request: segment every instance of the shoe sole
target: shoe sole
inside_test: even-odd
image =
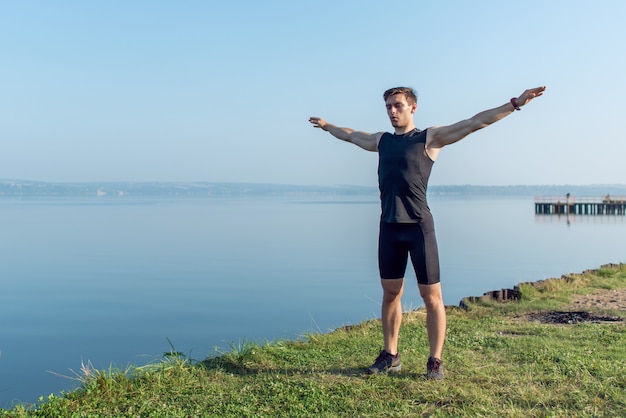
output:
[[[392,373],[396,373],[401,371],[401,365],[396,365],[398,366],[392,366],[388,368],[385,370],[380,371],[376,369],[367,369],[366,372],[369,375],[383,374]]]
[[[427,379],[434,380],[442,380],[444,379],[444,375],[443,374],[437,375],[427,373],[425,376]]]
[[[388,369],[387,371],[388,373],[390,372],[395,373],[400,372],[402,367],[401,365],[396,365],[398,366],[393,366]]]

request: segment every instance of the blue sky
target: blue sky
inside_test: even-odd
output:
[[[390,130],[381,93],[387,88],[404,84],[415,88],[420,96],[415,121],[419,128],[454,123],[485,109],[501,105],[527,88],[546,84],[545,95],[504,120],[443,150],[433,170],[431,184],[515,185],[520,184],[626,184],[626,77],[626,3],[620,0],[591,2],[570,0],[510,2],[494,1],[271,1],[24,1],[0,1],[0,46],[2,90],[0,97],[0,178],[52,181],[215,181],[333,185],[337,184],[376,185],[376,155],[339,141],[309,125],[308,116],[322,116],[332,123],[366,131]]]

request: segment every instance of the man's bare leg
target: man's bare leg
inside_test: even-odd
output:
[[[418,285],[420,293],[424,301],[426,309],[426,320],[427,332],[429,340],[430,350],[430,357],[441,359],[445,339],[446,329],[446,316],[445,307],[442,296],[441,284],[437,283],[432,285]]]
[[[398,352],[398,345],[399,333],[402,320],[402,310],[401,299],[403,292],[404,278],[398,279],[381,279],[383,291],[383,295],[381,319],[384,339],[384,348],[389,354],[396,355]]]

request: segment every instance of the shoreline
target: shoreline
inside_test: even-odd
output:
[[[579,273],[570,273],[561,275],[561,277],[544,279],[532,282],[523,282],[516,285],[513,289],[507,288],[485,292],[482,296],[469,296],[461,299],[458,306],[465,310],[470,309],[468,304],[486,302],[494,302],[503,303],[519,301],[522,296],[521,287],[526,286],[531,286],[537,289],[545,288],[550,286],[554,283],[563,282],[568,283],[587,274],[596,274],[603,269],[622,269],[625,263],[610,263],[602,265],[596,269],[587,269]],[[582,309],[626,311],[626,288],[621,289],[600,289],[590,294],[584,295],[575,295],[574,299],[568,307]]]
[[[625,374],[623,359],[626,354],[625,311],[616,319],[605,316],[593,319],[580,315],[552,318],[569,305],[573,296],[594,294],[611,289],[626,291],[626,264],[619,263],[537,282],[520,284],[525,296],[518,304],[509,303],[476,305],[467,313],[458,308],[450,309],[446,362],[446,378],[442,381],[429,381],[423,373],[427,350],[424,312],[407,312],[405,330],[409,338],[402,371],[394,376],[364,376],[363,366],[371,361],[369,350],[362,349],[380,341],[380,323],[373,319],[322,334],[309,335],[305,341],[286,340],[263,345],[241,344],[228,353],[196,363],[181,353],[173,352],[159,363],[129,371],[102,371],[88,369],[80,390],[41,398],[38,403],[18,405],[10,410],[0,410],[0,416],[28,417],[33,416],[268,416],[284,415],[295,416],[387,416],[391,411],[400,416],[473,416],[496,412],[502,416],[533,416],[539,411],[545,415],[566,416],[591,415],[622,416],[626,408],[623,392]]]
[[[524,282],[520,283],[512,289],[504,289],[486,292],[482,296],[464,297],[458,305],[447,305],[446,308],[459,308],[462,302],[469,303],[514,303],[520,298],[502,298],[498,299],[498,295],[511,295],[520,294],[520,287],[529,286],[536,288],[548,287],[560,282],[568,283],[586,274],[595,274],[604,269],[613,269],[626,270],[626,263],[608,263],[594,269],[588,269],[581,272],[564,274],[556,278],[551,278],[530,282]],[[611,321],[626,321],[626,287],[617,290],[601,289],[586,295],[574,295],[571,303],[563,310],[580,312],[584,310],[593,313],[607,311],[620,311],[620,318]],[[532,320],[546,323],[574,323],[569,319],[565,322],[559,317],[550,317],[555,312],[548,312],[546,316],[541,318],[528,316],[521,319]],[[363,326],[358,323],[351,325],[346,325],[323,333],[320,335],[331,334],[339,330],[348,330]],[[606,321],[607,317],[590,316],[576,322],[591,322]],[[413,312],[425,309],[421,307],[414,310],[403,312],[409,315]],[[290,343],[297,340],[288,339],[284,342]],[[206,359],[216,358],[208,355]],[[551,321],[543,320],[548,317]],[[474,298],[470,302],[469,298]],[[464,309],[468,309],[467,305]]]

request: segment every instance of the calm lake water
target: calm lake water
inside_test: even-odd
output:
[[[301,197],[141,199],[137,198],[75,199],[70,198],[21,200],[4,197],[0,202],[0,407],[36,401],[37,397],[75,388],[77,383],[58,375],[70,376],[89,360],[97,369],[120,368],[154,362],[171,349],[168,339],[176,349],[198,360],[214,353],[216,347],[226,350],[243,339],[261,342],[297,338],[308,333],[326,331],[379,316],[381,294],[376,263],[379,204],[376,195],[353,197],[331,196]],[[437,228],[445,303],[456,306],[462,297],[592,268],[611,262],[626,262],[626,219],[622,216],[535,216],[533,198],[430,197]],[[411,309],[422,305],[413,273],[409,270],[403,305]]]

